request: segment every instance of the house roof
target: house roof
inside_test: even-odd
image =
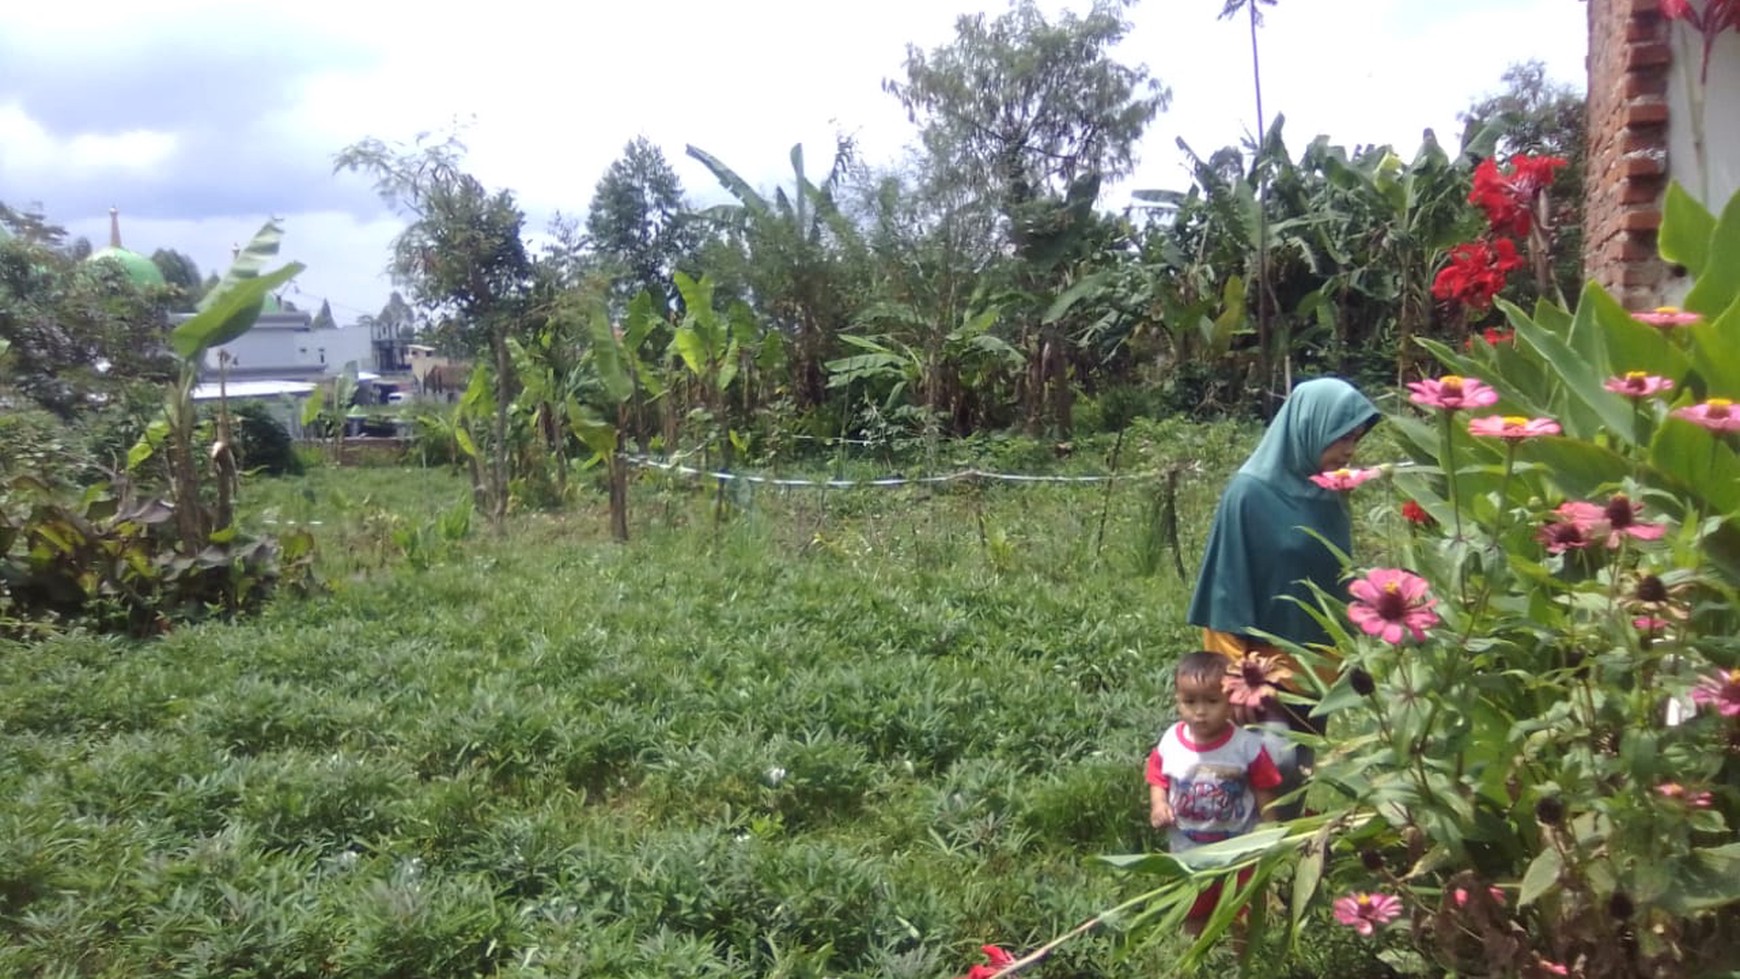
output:
[[[317,386],[311,383],[279,380],[244,380],[229,382],[223,386],[222,396],[233,399],[258,398],[281,396],[299,397],[311,394]],[[220,396],[220,385],[216,383],[205,383],[195,386],[192,395],[193,400],[217,400]]]

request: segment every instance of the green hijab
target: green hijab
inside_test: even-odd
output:
[[[1255,451],[1232,478],[1218,505],[1188,616],[1190,624],[1244,636],[1260,630],[1301,643],[1321,643],[1327,638],[1321,627],[1293,599],[1314,601],[1308,582],[1332,594],[1339,592],[1341,569],[1337,557],[1306,529],[1346,552],[1351,550],[1351,519],[1341,494],[1311,484],[1323,451],[1335,441],[1375,423],[1380,416],[1373,403],[1350,384],[1337,378],[1321,378],[1298,384],[1271,423]]]

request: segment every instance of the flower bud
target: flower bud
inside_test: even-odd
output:
[[[1641,602],[1657,604],[1668,602],[1669,594],[1663,581],[1659,576],[1652,574],[1644,574],[1638,580],[1635,591],[1635,598]]]
[[[1538,822],[1545,826],[1554,827],[1559,826],[1563,822],[1565,815],[1565,807],[1563,801],[1556,796],[1545,796],[1536,802],[1535,811],[1535,816]]]
[[[1376,691],[1375,681],[1369,673],[1362,668],[1356,667],[1350,671],[1349,680],[1350,687],[1359,695],[1363,697],[1371,697]]]
[[[1382,853],[1373,848],[1365,848],[1360,851],[1360,860],[1367,871],[1377,873],[1383,870],[1385,863]]]
[[[1608,903],[1608,911],[1611,917],[1616,920],[1623,921],[1630,919],[1635,912],[1635,906],[1628,894],[1622,890],[1615,890],[1610,897]]]

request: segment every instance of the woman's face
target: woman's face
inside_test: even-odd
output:
[[[1333,442],[1322,453],[1319,462],[1319,471],[1327,472],[1347,468],[1352,461],[1356,447],[1366,432],[1362,428]]]

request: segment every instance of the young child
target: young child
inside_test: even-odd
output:
[[[1228,659],[1216,653],[1198,650],[1182,657],[1175,667],[1175,695],[1180,721],[1166,730],[1147,762],[1151,806],[1150,823],[1157,829],[1169,829],[1170,850],[1174,853],[1248,833],[1260,819],[1273,817],[1265,812],[1282,777],[1268,752],[1262,736],[1233,723],[1233,707],[1224,686]],[[1221,897],[1218,883],[1200,895],[1186,919],[1193,933],[1212,912]],[[1238,875],[1241,887],[1249,877],[1248,869]]]

